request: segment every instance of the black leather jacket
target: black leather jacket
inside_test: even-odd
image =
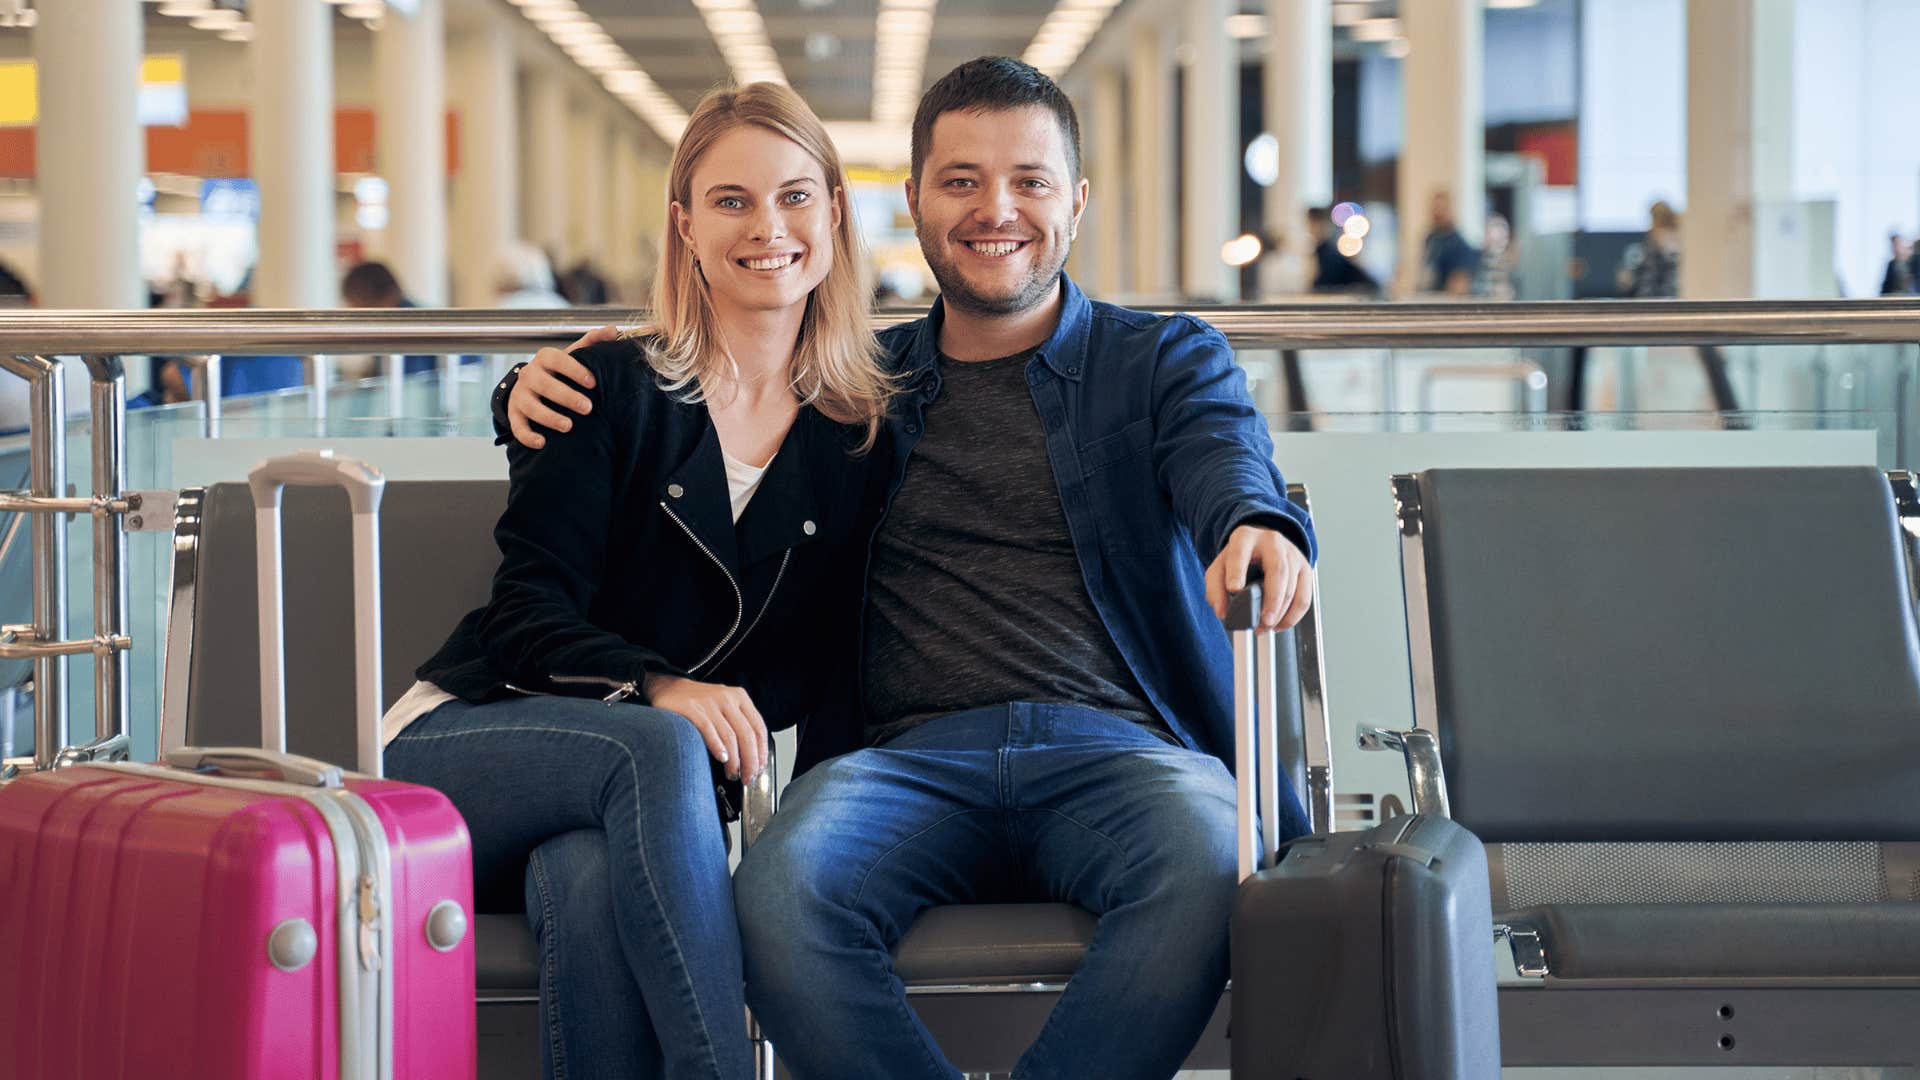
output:
[[[536,452],[509,441],[510,486],[507,507],[494,531],[502,556],[488,604],[465,617],[442,648],[415,673],[471,703],[536,692],[637,700],[646,674],[666,673],[744,687],[771,727],[789,727],[823,706],[840,716],[850,690],[858,630],[863,544],[871,528],[884,450],[858,456],[859,433],[803,407],[737,525],[733,521],[720,444],[706,408],[661,390],[636,341],[621,338],[573,354],[595,375],[594,408]]]

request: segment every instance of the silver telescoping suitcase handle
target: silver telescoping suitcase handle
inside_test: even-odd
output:
[[[166,751],[161,758],[168,766],[189,771],[208,771],[231,775],[254,776],[265,774],[282,781],[317,788],[337,788],[343,786],[342,770],[337,766],[311,758],[248,747],[191,747]]]
[[[1279,857],[1278,831],[1280,779],[1278,757],[1277,632],[1258,627],[1263,598],[1263,581],[1257,570],[1250,571],[1245,589],[1229,596],[1226,623],[1233,645],[1235,704],[1235,759],[1238,879],[1244,881],[1258,871],[1275,865]]]
[[[255,508],[260,642],[262,747],[269,751],[286,751],[284,624],[280,498],[286,484],[342,487],[347,491],[352,515],[356,674],[355,712],[358,772],[374,777],[382,776],[381,713],[381,626],[378,511],[386,480],[376,467],[356,459],[335,456],[331,450],[306,450],[265,460],[251,470],[248,478]]]

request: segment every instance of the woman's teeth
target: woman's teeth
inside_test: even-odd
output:
[[[786,267],[796,261],[799,256],[796,253],[772,257],[740,260],[749,269],[758,270],[774,270]]]
[[[1010,254],[1022,245],[1020,241],[997,241],[995,242],[970,242],[968,246],[980,254],[992,257],[1004,256]]]

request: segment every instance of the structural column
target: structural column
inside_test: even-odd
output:
[[[1157,30],[1146,25],[1135,33],[1129,55],[1129,98],[1130,218],[1132,226],[1127,232],[1133,239],[1131,289],[1136,296],[1159,298],[1176,291],[1172,240],[1176,209],[1173,202],[1175,154],[1172,137],[1174,84],[1168,51]]]
[[[556,273],[571,253],[568,247],[569,207],[574,170],[569,164],[569,120],[566,88],[561,74],[551,70],[538,70],[528,73],[526,151],[522,156],[525,203],[525,236],[554,260]]]
[[[453,185],[451,251],[454,268],[454,301],[461,306],[492,306],[496,299],[495,278],[504,253],[515,242],[518,195],[514,52],[508,25],[491,10],[478,12],[475,23],[455,41],[452,71],[454,98],[460,109],[459,164]]]
[[[1184,169],[1182,189],[1182,291],[1187,297],[1229,301],[1238,298],[1239,271],[1223,262],[1222,247],[1239,232],[1240,109],[1238,52],[1235,41],[1228,36],[1224,21],[1237,10],[1234,0],[1188,0],[1185,31],[1192,58],[1185,72],[1180,159]]]
[[[38,19],[33,38],[38,83],[37,184],[40,212],[39,233],[40,303],[51,308],[138,308],[146,306],[138,255],[138,182],[144,171],[144,137],[137,115],[138,80],[142,58],[142,6],[119,0],[64,0],[36,5]]]
[[[1399,288],[1403,293],[1417,288],[1422,277],[1424,242],[1429,229],[1429,208],[1436,193],[1449,195],[1458,231],[1475,247],[1481,243],[1485,218],[1482,0],[1423,0],[1402,6],[1401,17],[1412,50],[1403,62],[1404,134],[1397,188],[1400,240]]]
[[[1714,299],[1761,297],[1795,292],[1791,280],[1769,289],[1769,277],[1803,269],[1806,257],[1766,251],[1777,235],[1768,226],[1766,207],[1793,198],[1793,0],[1689,0],[1687,11],[1687,200],[1681,227],[1680,295],[1687,298]],[[1793,229],[1780,239],[1791,242]]]
[[[388,185],[390,218],[385,237],[385,255],[408,295],[421,305],[438,306],[447,303],[447,238],[445,76],[442,0],[412,0],[416,10],[409,16],[389,7],[375,36],[376,81],[378,88],[377,165]]]
[[[606,125],[596,103],[576,102],[570,125],[571,147],[566,160],[574,166],[568,170],[574,184],[569,225],[569,246],[574,258],[588,260],[603,272],[606,265],[606,203],[608,186],[607,169]]]
[[[1123,71],[1114,65],[1102,65],[1092,73],[1091,126],[1085,146],[1090,156],[1085,168],[1090,182],[1090,204],[1082,221],[1077,249],[1085,249],[1090,262],[1081,273],[1082,280],[1102,299],[1116,299],[1127,290],[1123,240],[1126,235],[1126,140],[1124,118],[1125,92]]]
[[[1310,267],[1313,245],[1305,224],[1306,210],[1332,202],[1332,80],[1330,7],[1324,0],[1266,0],[1268,31],[1265,49],[1263,83],[1265,129],[1278,143],[1278,165],[1275,180],[1264,192],[1263,216],[1269,233],[1282,237],[1290,259],[1264,261],[1263,266]],[[1303,291],[1312,284],[1310,275],[1303,281],[1261,281],[1262,292]]]
[[[256,305],[271,307],[331,307],[336,302],[337,284],[334,279],[335,162],[333,133],[332,6],[321,0],[282,0],[254,6],[254,38],[250,46],[253,82],[248,128],[250,169],[259,189],[258,261],[253,292]]]

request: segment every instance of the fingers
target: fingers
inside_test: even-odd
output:
[[[592,406],[591,399],[545,368],[529,365],[523,372],[514,389],[515,397],[524,392],[531,397],[535,397],[580,415],[590,413]],[[568,356],[565,361],[583,374],[586,370]],[[559,373],[578,381],[579,375],[563,371]]]
[[[743,716],[749,726],[749,736],[746,744],[752,752],[750,763],[743,764],[742,778],[750,782],[765,768],[770,756],[768,748],[770,737],[766,723],[747,693],[739,690]]]
[[[510,431],[516,442],[531,449],[540,449],[544,447],[545,438],[532,430],[523,413],[515,411],[510,397],[508,417]]]
[[[700,702],[699,710],[707,717],[721,745],[721,752],[714,756],[725,765],[727,776],[737,779],[741,757],[738,733],[726,715],[724,708],[712,701]]]
[[[566,348],[568,352],[597,343],[617,338],[621,332],[616,327],[609,325],[591,330]],[[592,387],[590,376],[588,381],[582,385]]]
[[[1283,547],[1285,543],[1277,534],[1266,532],[1261,535],[1254,557],[1263,572],[1262,609],[1259,621],[1263,628],[1275,628],[1293,599],[1296,576],[1288,565]]]
[[[1225,586],[1228,592],[1237,593],[1245,588],[1249,561],[1254,551],[1256,532],[1243,526],[1235,530],[1222,554],[1225,564]]]
[[[509,404],[509,416],[510,422],[517,416],[545,427],[552,431],[563,433],[570,431],[573,424],[573,419],[551,408],[542,400],[531,397],[516,409],[511,398]]]
[[[1301,622],[1311,605],[1313,596],[1314,570],[1303,565],[1299,570],[1295,582],[1292,601],[1281,618],[1278,627],[1282,630],[1290,629]]]
[[[1224,564],[1226,557],[1223,552],[1205,571],[1205,589],[1208,602],[1218,618],[1224,621],[1227,617],[1229,595],[1224,584]]]
[[[703,710],[696,708],[687,708],[681,713],[702,737],[708,751],[714,759],[723,763],[729,761],[727,746],[721,732],[723,725],[716,723]]]

